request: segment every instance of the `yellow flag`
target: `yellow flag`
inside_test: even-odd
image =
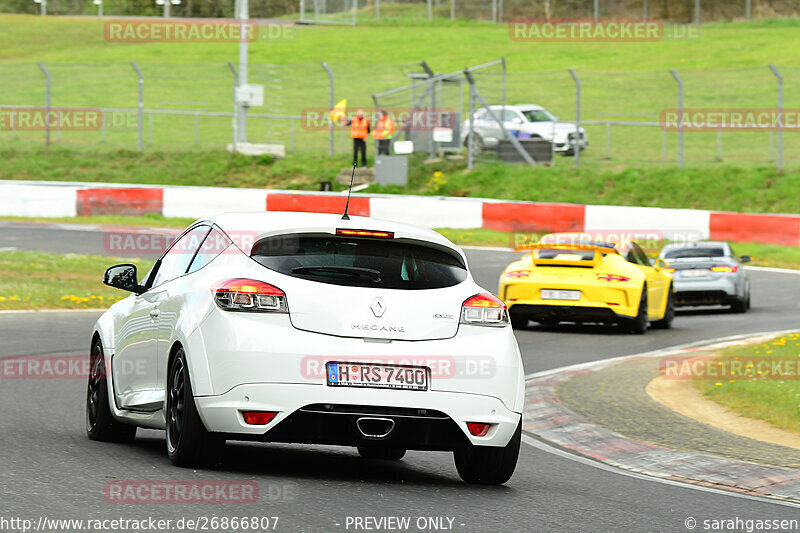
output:
[[[329,111],[329,115],[331,122],[336,122],[344,118],[346,111],[347,99],[342,99]]]

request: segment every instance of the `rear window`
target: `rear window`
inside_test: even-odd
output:
[[[683,258],[708,257],[724,257],[724,250],[720,247],[691,247],[693,248],[688,248],[669,250],[664,254],[664,258],[680,259]]]
[[[588,261],[593,260],[595,251],[558,249],[540,249],[537,253],[537,259],[556,259],[560,256],[574,256],[576,259]]]
[[[394,289],[432,289],[452,286],[466,280],[468,270],[457,255],[440,249],[401,240],[357,238],[314,235],[309,236],[292,235],[272,237],[258,241],[253,247],[252,258],[267,268],[293,277],[337,285]]]

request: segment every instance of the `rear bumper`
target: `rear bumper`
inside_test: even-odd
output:
[[[675,297],[675,305],[680,306],[723,305],[730,304],[739,298],[739,287],[734,279],[720,278],[719,279],[703,280],[681,280],[677,279],[674,281]]]
[[[611,308],[605,307],[579,306],[551,305],[537,305],[517,304],[510,308],[509,313],[515,316],[522,316],[534,321],[543,322],[552,321],[616,323],[622,318],[633,318],[616,314]]]
[[[454,450],[468,443],[485,446],[505,446],[511,438],[521,418],[520,414],[509,409],[496,398],[481,395],[427,391],[408,391],[330,387],[323,385],[278,384],[244,384],[223,395],[196,397],[195,401],[202,420],[209,431],[222,434],[232,440],[242,440],[359,446],[376,445],[424,450]],[[357,423],[360,418],[391,420],[393,428],[384,438],[369,437],[359,430]],[[266,426],[247,425],[241,411],[271,411],[280,413]],[[466,422],[478,422],[492,424],[486,436],[477,438],[468,433]]]

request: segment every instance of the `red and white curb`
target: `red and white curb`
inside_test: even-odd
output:
[[[557,387],[577,374],[599,371],[604,368],[629,361],[685,354],[695,351],[727,347],[734,343],[748,343],[797,331],[789,330],[740,335],[703,341],[640,354],[587,363],[531,374],[526,377],[526,399],[523,417],[523,430],[528,434],[524,440],[528,444],[564,457],[612,467],[664,482],[677,483],[694,488],[719,489],[741,495],[778,499],[794,505],[800,504],[800,470],[773,466],[760,465],[702,454],[672,450],[628,438],[598,425],[571,411],[558,398]],[[550,450],[548,444],[557,446]]]
[[[353,193],[349,212],[355,214],[431,227],[468,228],[483,228],[512,232],[557,232],[566,231],[644,233],[654,232],[665,238],[676,240],[684,238],[724,240],[800,246],[800,215],[746,214],[700,210],[506,201],[489,199],[365,194]],[[139,215],[154,213],[169,217],[198,218],[212,213],[238,211],[289,211],[342,213],[346,199],[341,193],[333,193],[256,189],[176,186],[158,186],[100,183],[0,180],[0,216],[49,217],[64,217],[112,214]]]

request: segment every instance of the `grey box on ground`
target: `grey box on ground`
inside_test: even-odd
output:
[[[552,152],[551,143],[545,140],[533,139],[518,139],[519,142],[530,156],[538,163],[549,163],[552,159]],[[499,158],[505,162],[523,162],[524,160],[521,155],[510,141],[502,139],[498,143],[497,150]]]
[[[408,156],[403,155],[395,156],[380,155],[375,158],[375,180],[378,185],[395,185],[406,186],[408,182]]]

